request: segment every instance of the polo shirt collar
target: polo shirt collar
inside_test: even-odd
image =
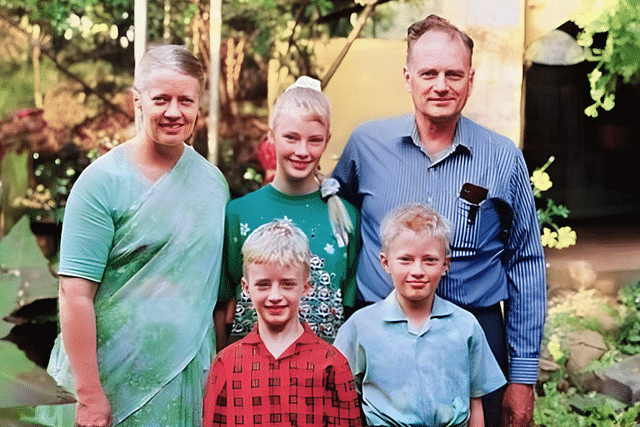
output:
[[[396,290],[394,289],[385,299],[381,304],[382,310],[382,319],[387,322],[396,322],[407,321],[406,315],[403,312],[396,298]],[[439,318],[446,317],[454,313],[452,307],[448,304],[442,298],[435,294],[431,315],[430,318]]]
[[[472,153],[473,149],[474,141],[470,136],[469,123],[469,119],[463,116],[461,116],[458,121],[452,144],[443,158],[456,151],[459,147],[468,153]],[[410,115],[405,123],[402,124],[401,135],[409,138],[413,144],[422,149],[419,133],[415,119],[415,115]]]

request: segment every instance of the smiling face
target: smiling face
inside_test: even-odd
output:
[[[153,69],[146,78],[144,87],[140,92],[134,91],[134,100],[136,107],[140,109],[142,116],[141,130],[140,134],[143,141],[170,147],[182,147],[183,142],[188,139],[194,129],[198,113],[200,93],[200,84],[196,78],[167,68]]]
[[[390,242],[388,249],[380,254],[380,260],[384,269],[391,277],[397,293],[398,302],[403,308],[409,306],[431,308],[433,303],[435,292],[441,277],[445,274],[449,265],[449,258],[446,254],[445,245],[441,239],[434,237],[425,237],[424,233],[417,233],[406,228]]]
[[[404,71],[405,82],[412,97],[416,116],[420,120],[434,123],[450,121],[458,119],[471,92],[473,81],[474,71],[471,67],[469,48],[458,38],[440,31],[429,31],[420,37],[413,45],[409,53]]]
[[[281,110],[275,127],[269,133],[269,140],[275,147],[277,162],[277,167],[274,181],[288,193],[297,194],[304,194],[309,193],[317,189],[313,173],[316,169],[329,140],[330,135],[326,126],[317,120],[306,119],[305,112],[295,108]]]
[[[268,328],[274,331],[281,331],[295,326],[299,323],[298,312],[301,298],[310,288],[310,278],[308,273],[302,266],[287,264],[283,265],[277,262],[266,262],[264,263],[253,263],[246,266],[246,272],[241,282],[243,291],[251,300],[256,310],[259,326]]]

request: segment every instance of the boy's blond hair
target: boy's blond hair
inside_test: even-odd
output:
[[[247,277],[247,269],[250,264],[276,263],[287,265],[298,266],[303,269],[305,275],[309,275],[311,255],[307,236],[297,227],[290,222],[281,219],[277,219],[257,227],[248,237],[241,248],[243,259],[243,275]]]
[[[386,215],[381,225],[380,231],[381,241],[381,252],[387,252],[390,246],[397,236],[406,230],[410,230],[426,238],[436,238],[442,241],[445,249],[445,255],[450,256],[451,227],[445,219],[432,208],[428,205],[417,203],[411,203],[398,206]]]

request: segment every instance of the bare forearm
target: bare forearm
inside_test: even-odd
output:
[[[77,395],[81,401],[83,397],[97,392],[102,393],[102,387],[100,383],[97,361],[95,313],[93,299],[97,285],[84,279],[65,277],[60,280],[59,302],[60,308],[60,323],[63,344],[69,360]]]
[[[470,414],[469,418],[468,427],[484,427],[484,417],[482,403],[482,398],[470,398]]]

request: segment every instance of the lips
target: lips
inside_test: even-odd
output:
[[[166,123],[164,124],[163,124],[158,125],[162,128],[166,130],[173,131],[181,129],[184,125],[180,123]]]
[[[265,309],[271,314],[279,314],[283,312],[286,307],[287,306],[265,306]]]
[[[289,161],[294,168],[302,170],[307,168],[311,162],[309,161],[298,161],[290,159],[289,160]]]

